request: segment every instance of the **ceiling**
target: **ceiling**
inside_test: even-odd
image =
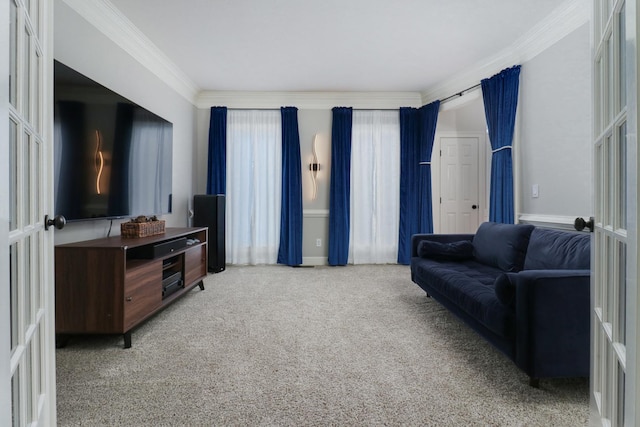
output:
[[[190,0],[186,1],[152,0],[110,0],[113,4],[202,90],[227,91],[423,91],[505,49],[547,17],[563,2],[556,0],[234,0]]]

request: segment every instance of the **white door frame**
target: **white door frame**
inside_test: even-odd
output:
[[[637,6],[634,0],[593,0],[592,34],[593,94],[593,134],[594,204],[595,230],[592,242],[592,298],[591,317],[592,335],[590,393],[590,426],[633,426],[638,424],[639,385],[638,354],[639,323],[638,312],[638,240],[639,234],[637,222],[638,190],[637,186],[639,157],[637,146],[638,112],[638,54]]]
[[[0,25],[5,37],[10,35],[10,21],[16,24],[15,44],[3,37],[0,46],[0,54],[5,65],[0,91],[0,103],[4,119],[0,121],[0,130],[5,137],[0,139],[0,222],[0,377],[0,425],[18,425],[47,426],[56,424],[54,310],[53,231],[45,231],[44,213],[52,214],[53,202],[52,190],[53,76],[53,0],[9,0],[0,6],[0,16],[7,17]],[[13,76],[11,88],[16,88],[14,104],[9,93],[9,76]],[[16,158],[10,159],[11,140],[16,142]],[[17,67],[11,72],[11,52],[15,52]],[[11,164],[16,164],[17,176],[13,180],[11,172]],[[10,119],[15,125],[15,138],[10,135]],[[16,191],[17,205],[11,198],[11,187]],[[10,245],[16,249],[10,264]],[[13,284],[11,278],[12,267],[16,273]],[[18,46],[15,51],[10,46]]]
[[[489,188],[490,184],[488,171],[490,171],[491,151],[486,132],[454,131],[442,131],[435,134],[434,142],[431,159],[432,191],[432,206],[434,226],[434,233],[439,233],[441,229],[440,200],[441,196],[440,184],[441,162],[441,138],[463,138],[467,137],[478,138],[479,143],[478,156],[479,208],[479,222],[481,223],[488,220],[489,214]]]
[[[1,74],[2,80],[0,87],[0,115],[3,119],[0,122],[0,147],[0,195],[0,316],[3,316],[0,320],[0,425],[10,425],[11,403],[10,354],[10,318],[9,261],[9,168],[9,142],[6,136],[10,134],[7,117],[9,117],[8,71],[9,65],[6,65]],[[0,64],[9,64],[9,39],[2,37],[0,41]],[[1,19],[0,24],[0,32],[4,35],[9,35],[9,19]],[[0,16],[9,17],[9,2],[0,2]]]

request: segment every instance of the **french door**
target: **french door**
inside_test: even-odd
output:
[[[55,425],[54,297],[52,275],[53,231],[45,231],[44,216],[52,205],[51,177],[52,107],[52,40],[53,0],[4,0],[2,32],[9,37],[5,65],[8,77],[0,95],[6,111],[5,121],[9,127],[1,139],[8,139],[8,147],[3,146],[3,157],[8,158],[6,175],[0,180],[0,202],[8,208],[8,225],[6,233],[0,233],[0,244],[6,245],[0,253],[6,256],[0,263],[0,283],[9,285],[2,287],[2,298],[7,298],[8,304],[3,306],[1,323],[9,326],[0,332],[0,337],[9,343],[9,351],[0,356],[1,369],[9,372],[9,378],[1,386],[0,399],[7,399],[6,410],[0,411],[0,426]]]
[[[637,149],[637,99],[636,0],[594,0],[593,18],[594,126],[593,156],[594,162],[594,230],[592,264],[592,367],[590,384],[591,398],[591,424],[609,426],[637,425],[638,420],[638,361],[637,344],[639,336],[637,309],[638,304],[637,281],[638,274],[637,181],[638,154]]]

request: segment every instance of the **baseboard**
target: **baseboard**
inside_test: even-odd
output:
[[[303,257],[303,266],[315,266],[328,265],[328,261],[326,257]]]
[[[518,218],[518,223],[530,224],[541,227],[564,230],[575,231],[574,222],[576,217],[570,216],[547,215],[539,214],[520,214]],[[585,218],[590,217],[586,215]]]

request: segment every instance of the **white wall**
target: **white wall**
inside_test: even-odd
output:
[[[553,226],[569,224],[577,216],[589,217],[592,210],[593,185],[591,159],[591,78],[589,25],[585,24],[528,61],[521,64],[519,103],[514,144],[515,167],[514,187],[519,193],[516,198],[518,218],[539,222],[551,222]],[[436,132],[482,132],[486,130],[483,102],[481,96],[457,108],[441,111]],[[538,184],[539,198],[532,198],[532,184]]]
[[[54,33],[54,58],[173,123],[173,213],[163,216],[169,226],[186,226],[188,222],[188,209],[191,205],[192,196],[196,178],[196,156],[195,145],[196,108],[164,83],[137,61],[81,17],[61,0],[55,1]],[[109,229],[110,220],[69,223],[63,230],[56,230],[56,243],[60,243],[104,237]],[[111,235],[120,234],[119,222],[114,220]]]
[[[520,160],[519,177],[522,193],[519,210],[522,214],[566,217],[589,216],[592,211],[593,183],[591,161],[591,91],[590,36],[589,25],[585,24],[522,66],[520,78],[519,125],[518,151]],[[532,198],[532,184],[539,184],[539,198]]]

